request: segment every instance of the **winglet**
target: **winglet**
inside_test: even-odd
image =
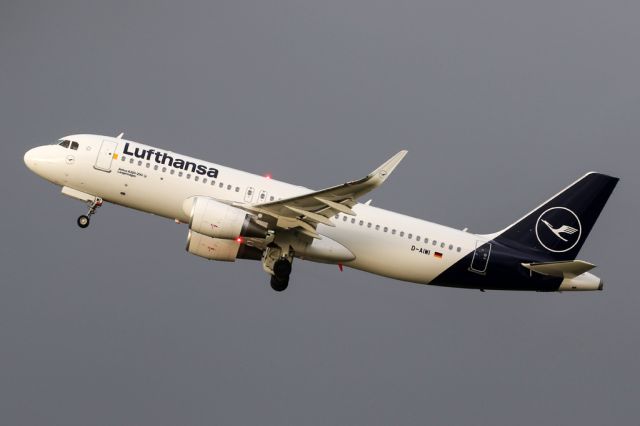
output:
[[[374,180],[375,183],[379,185],[383,183],[406,155],[408,151],[406,150],[402,150],[396,154],[372,172],[368,176],[368,178]]]

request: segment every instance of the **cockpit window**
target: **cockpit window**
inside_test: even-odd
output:
[[[73,150],[77,150],[79,146],[80,145],[76,142],[71,142],[71,149]]]
[[[64,140],[62,141],[57,145],[63,146],[61,147],[67,148],[69,147],[70,141],[68,140]]]

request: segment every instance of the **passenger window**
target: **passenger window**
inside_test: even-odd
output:
[[[191,178],[191,174],[186,174],[186,179],[190,179]]]
[[[76,142],[72,142],[71,145],[71,149],[74,150],[78,150],[79,144]]]
[[[235,189],[235,192],[239,192],[240,190],[239,186],[238,188],[237,186]]]
[[[404,231],[401,231],[400,234],[401,237],[403,237],[405,233]]]
[[[150,168],[150,163],[146,163],[146,168]]]
[[[274,196],[270,196],[270,201],[274,201],[275,197]]]
[[[453,249],[453,245],[449,245],[448,249],[451,250]]]
[[[408,239],[412,239],[412,234],[410,234],[412,233],[408,234]]]
[[[211,183],[212,186],[214,186],[216,182],[214,181],[216,180],[212,180]]]
[[[66,140],[64,140],[57,145],[59,145],[65,148],[69,148],[70,141]]]
[[[195,176],[194,179],[195,181],[199,181],[199,176]]]
[[[370,221],[367,225],[368,228],[371,228],[372,224]]]
[[[355,218],[352,218],[351,221],[352,224],[355,224],[356,221]]]
[[[364,223],[364,221],[362,220],[361,221],[360,219],[359,224],[361,227]]]
[[[443,241],[440,245],[441,248],[444,248],[445,247],[445,243]]]
[[[121,159],[122,162],[125,162],[126,161],[126,157],[124,156],[122,156]]]
[[[166,172],[166,167],[163,167],[162,170],[163,173]]]
[[[421,237],[420,236],[416,236],[416,241],[418,241],[418,243],[421,239]]]
[[[205,184],[207,183],[207,178],[203,178],[203,182],[202,180],[203,184]]]
[[[457,247],[457,252],[461,252],[461,247]]]
[[[384,227],[384,231],[385,233],[388,232],[388,227]]]
[[[347,220],[347,216],[344,216],[343,218],[343,222],[344,220],[346,222]]]
[[[170,172],[171,175],[174,175],[175,174],[175,170],[173,169],[171,169]]]
[[[134,159],[132,157],[130,160],[130,164],[133,164],[134,163]]]
[[[223,182],[220,182],[219,185],[220,188],[223,188],[224,185]]]
[[[154,165],[154,170],[156,170],[157,171],[159,167],[158,165]]]
[[[227,185],[227,190],[231,190],[232,189],[232,185],[228,184],[230,185]]]
[[[181,170],[179,173],[178,171],[178,176],[181,177],[183,176],[183,172]]]
[[[142,161],[140,159],[138,162],[138,166],[141,166],[142,165]]]
[[[394,229],[393,228],[391,233],[394,235],[396,234],[396,230]]]
[[[432,245],[436,246],[437,245],[437,241],[435,240],[433,240],[432,243]]]
[[[376,225],[375,228],[375,230],[379,230],[380,229],[380,225]]]

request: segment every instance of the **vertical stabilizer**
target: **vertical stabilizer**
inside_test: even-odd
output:
[[[573,260],[585,241],[619,179],[614,177],[594,172],[590,172],[513,224],[500,233],[495,240],[509,246],[515,246],[520,249],[533,251],[553,260]]]

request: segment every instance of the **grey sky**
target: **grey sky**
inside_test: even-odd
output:
[[[284,0],[183,2],[4,2],[0,7],[1,230],[0,339],[0,423],[10,425],[407,424],[496,425],[581,424],[636,424],[639,394],[640,286],[636,279],[640,113],[640,3],[614,0],[520,1],[288,1]],[[400,148],[410,153],[388,182],[371,195],[375,205],[480,233],[500,229],[590,169],[611,173],[622,179],[579,257],[599,265],[595,273],[605,279],[605,291],[586,294],[507,293],[434,288],[398,282],[356,271],[296,261],[289,290],[275,295],[258,262],[212,263],[189,255],[183,250],[187,229],[163,219],[109,205],[99,211],[88,230],[80,231],[74,221],[85,208],[25,169],[21,157],[27,149],[76,132],[116,134],[122,131],[131,139],[318,189],[362,176]]]

